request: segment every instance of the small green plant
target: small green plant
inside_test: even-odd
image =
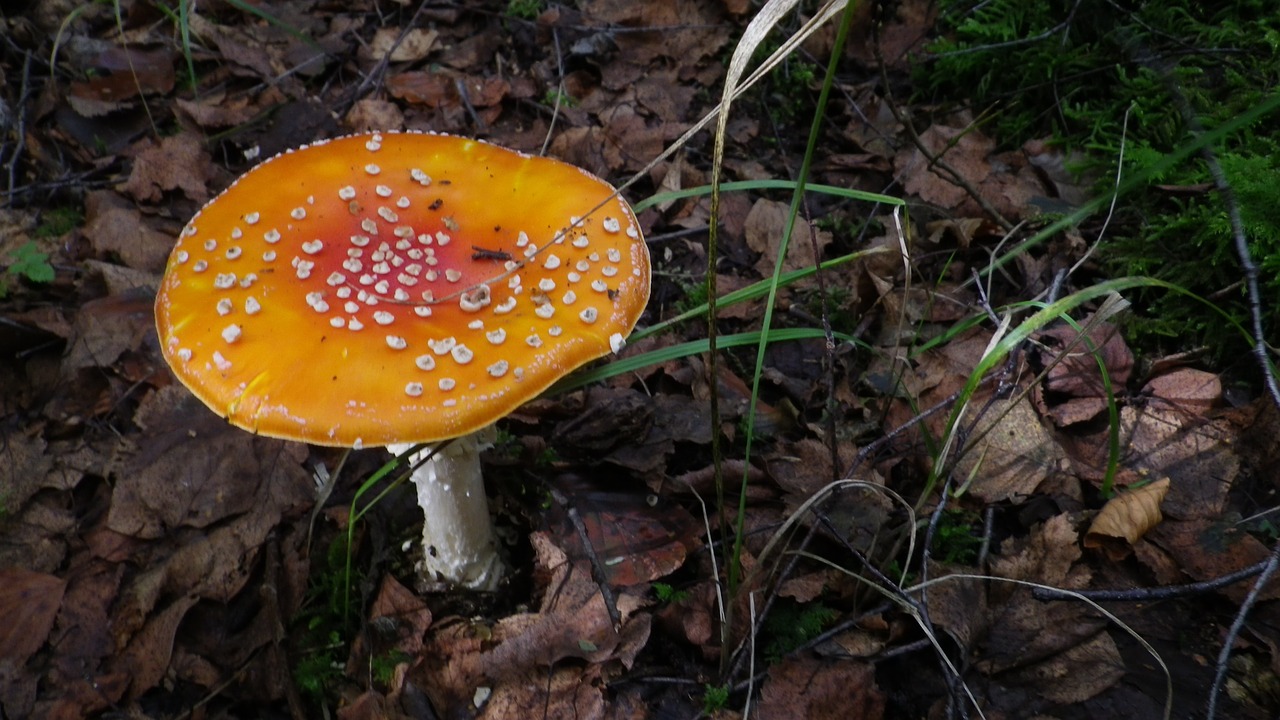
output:
[[[764,654],[767,662],[774,663],[824,631],[838,616],[837,611],[818,601],[802,604],[788,599],[780,599],[766,620],[761,632],[766,641],[764,647]]]
[[[387,653],[373,657],[371,663],[371,671],[374,681],[383,686],[390,686],[394,679],[396,666],[411,661],[412,657],[403,651],[396,649]]]
[[[535,19],[540,15],[544,8],[544,4],[543,0],[509,0],[505,14],[509,17],[527,20],[531,20]]]
[[[539,453],[535,460],[535,466],[539,468],[548,468],[560,462],[561,458],[557,450],[553,447],[548,446]]]
[[[729,686],[714,686],[708,684],[704,685],[703,706],[703,714],[710,715],[727,707],[730,691]]]
[[[682,291],[682,297],[676,304],[677,313],[683,313],[706,305],[708,301],[708,290],[705,282],[691,279],[677,281]]]
[[[970,565],[976,562],[982,539],[975,530],[978,526],[979,519],[975,513],[964,509],[948,507],[944,510],[937,526],[934,538],[934,556],[946,563],[955,564]]]
[[[338,654],[345,646],[337,632],[331,631],[325,643],[319,646],[307,647],[294,667],[293,677],[303,695],[316,704],[323,704],[340,681],[344,672],[344,664]]]
[[[543,104],[549,106],[553,107],[558,104],[562,107],[572,108],[577,106],[577,100],[570,95],[562,91],[555,89],[548,89],[543,97]]]
[[[343,675],[348,646],[345,638],[354,626],[355,616],[348,614],[347,594],[350,588],[345,587],[347,546],[345,535],[339,534],[330,544],[324,558],[324,565],[312,574],[303,607],[293,622],[298,643],[295,653],[294,679],[306,697],[319,706],[330,700]],[[360,578],[354,578],[352,583],[358,583]]]
[[[9,288],[9,279],[24,279],[30,282],[42,284],[52,282],[56,276],[47,254],[39,249],[35,243],[29,241],[12,252],[10,256],[11,261],[0,278],[0,297],[6,296]]]
[[[652,584],[655,595],[660,602],[665,603],[676,603],[688,599],[688,592],[683,590],[677,590],[669,584],[658,582]]]
[[[49,261],[49,256],[38,248],[34,242],[28,242],[14,251],[13,256],[14,260],[6,270],[10,275],[24,278],[32,282],[41,283],[51,282],[55,276],[53,268]]]

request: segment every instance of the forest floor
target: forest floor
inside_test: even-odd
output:
[[[1087,254],[1105,225],[1101,213],[992,268],[993,259],[1093,193],[1095,183],[1070,174],[1068,151],[1045,140],[1007,148],[964,109],[911,102],[910,72],[936,32],[930,2],[902,0],[880,17],[860,10],[841,60],[808,183],[900,197],[907,209],[821,192],[806,195],[782,271],[844,260],[781,287],[771,322],[795,335],[769,344],[758,366],[755,343],[721,350],[712,383],[706,353],[672,351],[708,335],[704,317],[678,323],[627,346],[622,359],[673,350],[639,369],[531,402],[506,419],[484,466],[510,572],[497,593],[424,590],[403,547],[421,522],[410,491],[397,485],[352,524],[355,493],[387,460],[378,448],[351,453],[259,437],[228,426],[174,379],[157,346],[153,300],[176,237],[201,206],[261,160],[308,142],[366,130],[427,130],[473,137],[574,163],[624,188],[651,249],[653,290],[642,329],[704,303],[710,195],[713,153],[710,129],[652,164],[719,102],[729,57],[757,6],[744,0],[588,0],[577,5],[289,1],[185,3],[190,15],[142,0],[95,4],[42,0],[4,18],[0,71],[5,203],[0,228],[0,717],[315,718],[469,717],[504,718],[1139,718],[1202,717],[1224,641],[1277,534],[1258,514],[1275,505],[1276,410],[1265,401],[1225,396],[1223,379],[1189,354],[1156,358],[1131,350],[1103,292],[1068,309],[1080,327],[1048,321],[993,356],[1009,306],[1069,296],[1105,280]],[[723,162],[725,181],[796,180],[837,22],[829,23],[732,107]],[[759,186],[720,196],[716,277],[721,296],[772,277],[782,246],[791,192]],[[1220,717],[1266,718],[1280,711],[1280,585],[1263,585],[1226,662]],[[762,329],[765,301],[757,294],[718,310],[718,331],[728,338]],[[1049,594],[1031,588],[1134,591],[1119,602]],[[732,589],[725,582],[735,526],[743,530]],[[331,495],[317,494],[318,468],[341,469]],[[712,436],[718,430],[725,491],[718,495]]]

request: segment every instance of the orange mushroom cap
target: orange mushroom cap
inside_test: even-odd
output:
[[[649,255],[632,211],[609,184],[576,167],[550,159],[526,156],[484,142],[444,135],[387,133],[350,136],[321,142],[276,156],[246,173],[190,220],[173,250],[155,304],[162,353],[181,381],[203,402],[234,425],[264,435],[334,446],[366,446],[435,441],[460,436],[484,427],[534,397],[572,369],[621,347],[647,302],[650,284]]]

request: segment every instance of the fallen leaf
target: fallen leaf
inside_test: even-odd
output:
[[[96,72],[84,79],[71,82],[67,101],[76,112],[87,117],[99,116],[127,107],[134,98],[144,94],[167,93],[173,89],[175,82],[174,62],[171,51],[167,49],[149,51],[111,46],[80,61],[86,65],[78,68],[82,72],[92,69]]]
[[[1121,393],[1132,373],[1135,358],[1115,326],[1102,322],[1094,325],[1084,337],[1071,325],[1060,325],[1037,335],[1038,347],[1031,355],[1033,367],[1046,369],[1045,379],[1036,389],[1034,396],[1037,406],[1060,428],[1092,419],[1107,408],[1108,395],[1099,363],[1106,368],[1112,395]],[[1087,317],[1080,324],[1087,327],[1090,321]]]
[[[159,684],[168,670],[174,647],[174,641],[179,625],[188,611],[200,598],[193,596],[182,596],[177,598],[168,606],[152,615],[140,632],[134,635],[129,643],[117,657],[108,665],[114,670],[131,676],[130,691],[132,695],[137,696]]]
[[[650,636],[652,614],[638,612],[646,601],[625,591],[615,594],[622,625],[615,631],[599,588],[582,563],[572,563],[544,532],[535,532],[530,536],[536,556],[535,580],[542,589],[542,600],[538,611],[512,614],[487,627],[463,623],[451,623],[432,628],[424,645],[423,661],[410,670],[409,680],[428,690],[438,709],[449,715],[471,704],[476,687],[491,686],[495,697],[529,687],[531,677],[539,678],[534,686],[546,682],[546,667],[575,666],[565,660],[579,660],[588,668],[608,664],[630,669]],[[542,707],[544,696],[538,695],[537,707]]]
[[[609,492],[590,489],[586,483],[571,476],[562,476],[554,481],[555,487],[569,499],[570,508],[554,505],[550,517],[555,526],[558,543],[573,561],[582,561],[588,556],[569,514],[570,509],[577,513],[595,554],[603,566],[607,581],[611,586],[626,587],[651,582],[674,572],[683,565],[689,552],[701,546],[701,525],[681,506],[639,493]]]
[[[85,201],[86,220],[84,234],[100,258],[117,258],[130,268],[157,273],[163,271],[174,242],[174,237],[167,233],[158,231],[143,219],[143,215],[132,202],[111,191],[95,191],[88,194]]]
[[[876,685],[874,665],[866,662],[821,660],[810,657],[790,657],[770,667],[761,690],[760,700],[753,715],[761,720],[789,720],[795,718],[810,720],[844,720],[851,718],[874,720],[884,717],[886,698]]]
[[[63,594],[66,588],[66,580],[48,574],[31,571],[18,567],[0,569],[0,614],[5,620],[0,629],[0,660],[9,660],[20,666],[45,643],[61,605]]]
[[[932,157],[940,158],[974,188],[991,175],[992,167],[988,157],[995,148],[995,143],[978,129],[949,127],[933,124],[919,135],[921,143]],[[903,179],[903,189],[925,201],[947,209],[955,210],[969,199],[968,193],[943,170],[930,164],[929,159],[918,147],[912,146],[899,152],[894,161],[896,174]]]
[[[1181,368],[1151,379],[1143,389],[1143,394],[1159,399],[1182,413],[1193,416],[1206,414],[1221,401],[1223,391],[1221,378],[1217,374],[1191,368]]]
[[[392,62],[408,62],[421,60],[431,53],[435,46],[439,33],[433,29],[412,28],[405,32],[400,27],[384,27],[378,29],[368,47],[367,59],[380,60],[389,55],[388,59]],[[403,39],[397,46],[396,42],[403,35]]]
[[[1266,560],[1270,553],[1269,548],[1237,524],[1229,521],[1204,519],[1184,520],[1169,519],[1155,527],[1145,538],[1172,556],[1183,573],[1194,581],[1207,581],[1221,577]],[[1250,590],[1252,581],[1232,584],[1216,591],[1236,603],[1242,602]],[[1280,583],[1274,579],[1263,590],[1259,599],[1268,600],[1280,597]]]
[[[211,156],[204,148],[202,138],[193,132],[183,132],[161,139],[158,145],[148,141],[134,159],[133,167],[123,190],[141,202],[158,202],[166,191],[181,190],[186,197],[197,202],[203,202],[209,198],[208,182],[213,176]]]
[[[771,275],[777,258],[780,252],[789,214],[789,204],[779,201],[760,199],[752,207],[746,219],[744,227],[746,241],[751,250],[762,255],[756,266],[758,271],[765,276]],[[797,216],[787,250],[787,256],[783,263],[783,271],[790,271],[814,267],[821,258],[821,254],[832,241],[832,235],[826,231],[813,232],[802,216]]]
[[[1041,661],[1011,673],[1004,681],[1013,684],[1025,684],[1043,697],[1053,702],[1067,704],[1081,703],[1101,693],[1116,684],[1126,673],[1125,665],[1114,640],[1105,632],[1098,632],[1085,641],[1062,650]]]
[[[116,532],[144,539],[160,538],[171,529],[184,526],[202,528],[228,518],[246,514],[254,520],[254,534],[270,530],[284,513],[296,512],[311,501],[311,481],[301,467],[306,454],[305,446],[256,436],[237,429],[207,410],[179,384],[171,385],[147,396],[139,408],[136,420],[147,432],[143,446],[123,460],[108,516],[109,527]]]
[[[969,437],[977,438],[966,446],[955,467],[957,482],[967,486],[966,491],[988,503],[1028,497],[1048,478],[1065,473],[1066,457],[1052,433],[1042,424],[1029,399],[1015,397],[1010,399],[996,399],[987,404],[977,398],[971,401],[970,413],[982,408],[983,414],[969,432]]]
[[[1138,406],[1125,406],[1120,413],[1120,469],[1127,471],[1120,476],[1134,480],[1168,476],[1172,481],[1169,495],[1163,503],[1163,512],[1170,516],[1182,519],[1219,517],[1225,506],[1234,478],[1239,474],[1241,463],[1236,450],[1234,426],[1225,418],[1206,418],[1181,412],[1178,407],[1156,398]],[[1104,427],[1091,432],[1063,434],[1060,439],[1076,473],[1083,480],[1098,483],[1105,477],[1110,451],[1110,430]]]
[[[1006,543],[1007,551],[993,557],[991,564],[992,573],[1000,577],[1070,588],[1082,588],[1090,574],[1083,568],[1073,573],[1073,567],[1082,554],[1077,544],[1078,534],[1067,514],[1063,513],[1050,518],[1033,530],[1029,538],[1022,543],[1011,541]]]
[[[1113,561],[1119,561],[1128,555],[1133,545],[1152,528],[1163,520],[1159,506],[1170,490],[1170,481],[1167,477],[1137,489],[1125,492],[1109,500],[1094,519],[1085,535],[1084,546],[1091,549],[1100,549]]]

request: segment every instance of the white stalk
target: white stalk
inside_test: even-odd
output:
[[[452,586],[487,591],[495,590],[502,571],[493,524],[489,512],[481,470],[480,451],[491,446],[492,428],[454,439],[414,471],[412,479],[417,489],[418,503],[424,514],[423,539],[423,558],[416,568],[428,583],[441,582]],[[386,446],[391,453],[402,453],[412,447],[406,443]],[[428,449],[409,457],[408,461],[415,464],[432,451]]]

